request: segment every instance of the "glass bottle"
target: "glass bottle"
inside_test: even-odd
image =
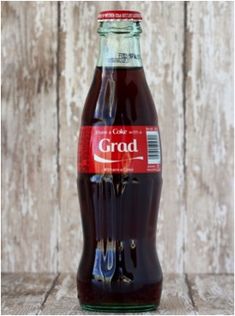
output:
[[[153,310],[159,305],[162,287],[162,273],[156,250],[156,228],[162,183],[161,162],[161,147],[157,113],[146,81],[141,59],[139,38],[141,31],[141,13],[134,11],[104,11],[99,14],[100,25],[98,31],[100,38],[100,47],[97,65],[92,83],[85,104],[82,116],[78,150],[78,188],[84,236],[84,246],[77,276],[78,297],[83,308],[92,311],[123,312],[137,312]]]

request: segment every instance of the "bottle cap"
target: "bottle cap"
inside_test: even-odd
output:
[[[100,21],[125,20],[141,21],[142,19],[141,13],[137,11],[121,10],[110,10],[108,11],[101,11],[98,16],[97,20]]]

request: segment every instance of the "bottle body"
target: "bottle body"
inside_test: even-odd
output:
[[[83,308],[94,311],[145,311],[154,309],[159,305],[162,287],[162,273],[156,250],[156,230],[159,204],[162,184],[160,139],[157,114],[145,77],[144,71],[141,65],[137,67],[107,67],[101,66],[96,68],[94,78],[83,111],[79,143],[78,164],[78,177],[77,181],[84,237],[84,246],[77,276],[78,297]],[[130,58],[135,58],[135,54],[131,54]],[[158,140],[152,138],[158,135]]]

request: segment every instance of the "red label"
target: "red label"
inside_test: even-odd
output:
[[[98,174],[102,173],[144,173],[161,172],[161,152],[159,130],[157,126],[82,126],[80,132],[78,150],[78,172],[83,173],[94,173]]]

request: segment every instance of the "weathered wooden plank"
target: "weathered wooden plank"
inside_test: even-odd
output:
[[[41,314],[47,314],[51,315],[58,314],[60,315],[65,314],[71,315],[80,314],[92,314],[89,312],[82,311],[77,298],[76,281],[76,276],[73,274],[62,274],[58,279],[56,284],[53,290],[51,291],[42,311],[41,310]],[[194,312],[192,304],[188,294],[188,289],[186,284],[184,275],[166,275],[164,281],[164,288],[161,303],[159,308],[157,312],[149,312],[144,314],[194,314]]]
[[[230,314],[230,315],[234,314],[234,275],[201,275],[189,275],[189,282],[191,286],[192,294],[193,299],[197,309],[198,314],[203,315],[207,314],[211,315],[215,314],[219,315]]]
[[[159,314],[180,315],[188,315],[196,313],[189,295],[188,287],[186,283],[185,276],[182,274],[171,274],[169,275],[165,275],[163,286],[163,290],[161,302],[158,312]]]
[[[186,269],[187,273],[220,272],[233,272],[233,266],[233,149],[233,132],[234,128],[233,119],[233,44],[231,36],[233,32],[233,2],[207,2],[199,3],[189,2],[187,17],[187,65],[186,88],[186,130],[187,204]]]
[[[46,315],[65,315],[65,314],[69,315],[90,314],[89,312],[82,311],[79,304],[77,297],[76,280],[76,274],[61,274],[58,279],[55,285],[45,303],[43,308],[39,314]]]
[[[163,173],[164,181],[158,228],[158,246],[160,261],[165,272],[183,272],[183,258],[182,254],[184,230],[183,175],[183,165],[182,161],[183,149],[183,107],[182,84],[183,40],[183,24],[184,16],[183,3],[145,2],[90,2],[81,3],[61,3],[60,57],[60,137],[61,221],[60,256],[60,271],[75,271],[78,263],[78,259],[82,249],[82,233],[76,187],[76,167],[77,133],[80,122],[81,113],[94,71],[98,50],[99,39],[97,33],[97,27],[96,16],[101,9],[126,8],[139,9],[143,14],[143,29],[144,33],[141,37],[142,54],[147,77],[158,110],[161,130],[162,134],[164,167]]]
[[[53,285],[56,275],[54,274],[30,274],[28,273],[22,274],[16,273],[14,274],[2,274],[2,281],[1,314],[8,315],[21,315],[38,314],[41,308],[41,307],[47,296],[49,291]]]
[[[34,2],[30,3],[10,2],[3,2],[2,7],[2,134],[2,258],[2,271],[45,271],[52,272],[57,270],[57,215],[58,211],[57,196],[57,124],[56,101],[56,70],[57,30],[57,3],[50,3]]]

